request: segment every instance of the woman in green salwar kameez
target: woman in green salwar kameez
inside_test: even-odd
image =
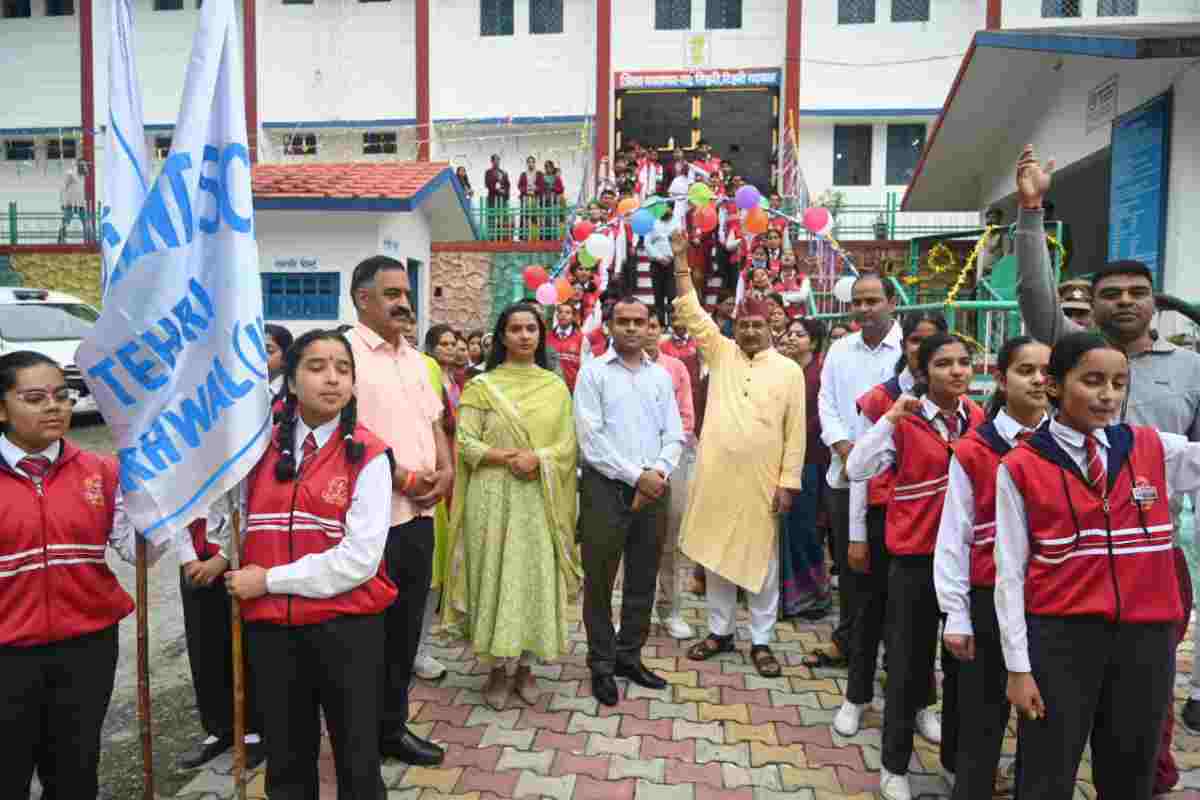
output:
[[[529,705],[538,702],[538,690],[531,669],[535,659],[552,660],[568,652],[566,605],[577,596],[581,571],[574,537],[577,517],[576,482],[577,446],[570,395],[562,379],[545,368],[545,325],[536,306],[523,302],[507,308],[498,319],[487,370],[469,382],[460,399],[457,435],[458,457],[450,524],[450,569],[445,610],[449,623],[460,624],[479,658],[491,660],[492,668],[484,693],[489,706],[503,708],[509,695],[508,661],[519,660],[511,688]]]

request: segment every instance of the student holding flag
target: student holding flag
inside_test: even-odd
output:
[[[74,402],[61,367],[49,357],[25,350],[0,356],[0,493],[5,511],[4,535],[0,537],[0,736],[6,757],[0,773],[0,798],[27,798],[35,768],[42,783],[44,800],[80,800],[97,797],[101,729],[113,690],[118,652],[118,624],[135,606],[105,562],[110,546],[127,562],[135,559],[135,530],[125,512],[114,459],[80,449],[65,438]]]

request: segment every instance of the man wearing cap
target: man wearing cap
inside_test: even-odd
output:
[[[771,348],[767,303],[747,298],[737,310],[733,341],[728,340],[700,305],[688,261],[689,240],[677,229],[671,239],[678,289],[673,316],[694,339],[711,373],[705,426],[701,435],[688,506],[683,520],[680,547],[685,554],[706,569],[709,636],[688,649],[689,658],[702,661],[736,649],[735,631],[737,588],[746,590],[751,620],[751,661],[762,677],[780,677],[782,668],[768,646],[778,614],[780,588],[778,542],[779,525],[801,483],[807,432],[805,409],[806,385],[802,368]]]
[[[1081,279],[1073,279],[1062,282],[1058,288],[1061,309],[1065,316],[1083,328],[1093,328],[1092,311],[1092,291],[1091,282]]]

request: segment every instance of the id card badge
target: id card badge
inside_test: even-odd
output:
[[[1147,480],[1139,477],[1132,488],[1132,497],[1135,503],[1144,511],[1149,511],[1159,499],[1157,488]]]

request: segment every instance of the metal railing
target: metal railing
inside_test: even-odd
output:
[[[8,202],[7,213],[0,217],[0,243],[12,245],[63,244],[90,244],[96,242],[96,214],[81,207],[73,207],[50,212],[38,212],[18,211],[17,202]]]

